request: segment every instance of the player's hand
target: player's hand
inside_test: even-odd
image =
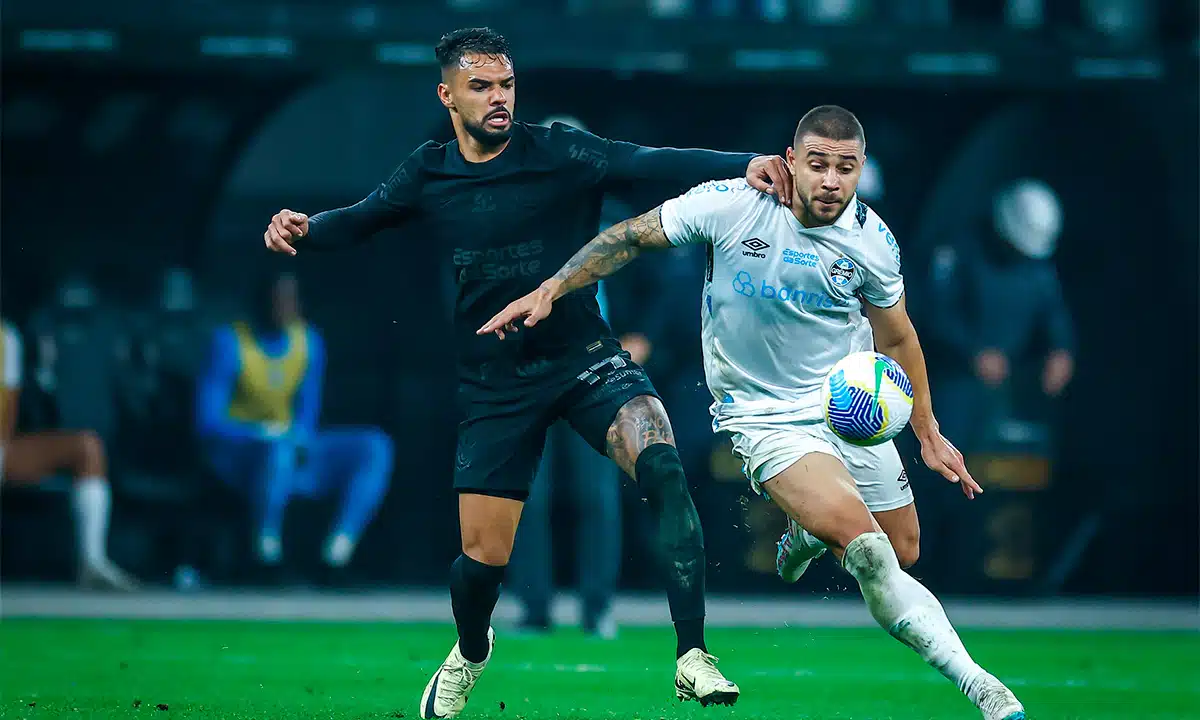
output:
[[[974,360],[974,366],[977,376],[988,385],[995,386],[1003,383],[1008,376],[1009,370],[1007,357],[1001,352],[992,348],[979,353]]]
[[[1072,378],[1074,367],[1073,359],[1070,353],[1064,350],[1057,350],[1050,354],[1046,361],[1043,373],[1042,382],[1043,391],[1049,396],[1056,397],[1063,391]]]
[[[477,331],[477,336],[495,333],[500,340],[506,339],[506,332],[517,333],[518,329],[517,321],[524,317],[523,326],[532,327],[552,313],[553,295],[551,291],[543,287],[539,288],[511,303]]]
[[[309,217],[303,214],[285,209],[274,215],[270,224],[264,235],[264,243],[269,250],[296,256],[296,251],[293,246],[295,238],[301,238],[307,235],[309,230]]]
[[[775,196],[778,201],[786,206],[792,206],[793,190],[793,178],[789,167],[782,157],[774,155],[772,156],[756,156],[749,164],[747,168],[746,179],[750,186],[764,193]]]
[[[984,492],[982,487],[977,483],[966,469],[963,455],[953,444],[942,435],[935,425],[931,430],[918,434],[921,445],[922,459],[929,468],[940,474],[950,482],[960,484],[963,492],[969,500]]]

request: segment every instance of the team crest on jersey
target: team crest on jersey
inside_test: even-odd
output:
[[[838,287],[843,287],[849,284],[852,280],[856,270],[856,266],[853,261],[848,258],[843,257],[833,262],[829,269],[829,277],[831,282]]]

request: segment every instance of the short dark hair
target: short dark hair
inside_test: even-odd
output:
[[[865,135],[862,125],[853,113],[837,105],[823,105],[814,108],[806,113],[798,123],[794,137],[794,144],[798,145],[804,135],[810,134],[836,141],[857,140],[865,144]]]
[[[435,55],[440,67],[444,70],[456,67],[464,55],[474,53],[495,57],[503,56],[511,62],[512,58],[507,40],[499,33],[487,27],[479,28],[463,28],[443,35],[435,48]]]

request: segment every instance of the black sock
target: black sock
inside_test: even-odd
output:
[[[481,563],[465,555],[461,555],[452,563],[450,587],[453,611],[459,635],[459,649],[465,659],[478,664],[486,659],[490,648],[487,636],[492,614],[499,597],[499,590],[505,571],[505,566],[492,566]]]
[[[700,521],[689,491],[678,452],[673,446],[657,442],[641,452],[635,466],[636,479],[653,520],[653,544],[666,572],[668,602],[677,633],[677,658],[695,647],[706,651],[703,634],[705,607],[705,556]]]

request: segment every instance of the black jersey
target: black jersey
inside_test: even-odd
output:
[[[463,158],[456,141],[421,145],[371,196],[348,208],[324,212],[310,218],[310,235],[302,240],[302,246],[327,247],[363,241],[382,229],[411,224],[425,236],[424,247],[439,247],[452,256],[457,279],[455,330],[461,382],[478,389],[501,391],[527,385],[544,375],[572,370],[598,341],[611,340],[611,330],[600,314],[593,285],[559,299],[549,319],[499,341],[494,335],[478,336],[474,332],[510,302],[534,290],[597,233],[603,194],[640,181],[668,185],[678,192],[708,180],[743,176],[753,155],[666,148],[650,148],[604,139],[559,123],[548,127],[514,123],[510,143],[498,156],[484,163],[470,163]]]

